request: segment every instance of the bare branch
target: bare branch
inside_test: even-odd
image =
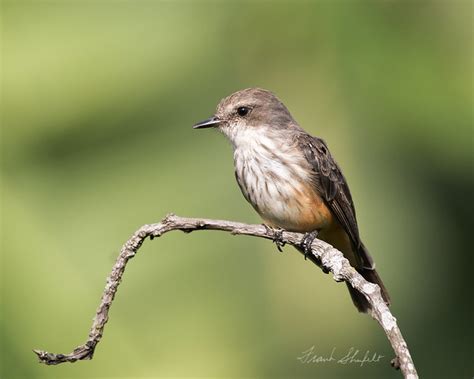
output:
[[[199,230],[217,230],[229,232],[234,235],[247,235],[270,239],[281,245],[286,243],[294,246],[299,247],[304,236],[303,234],[283,231],[276,231],[264,225],[252,225],[220,220],[185,218],[170,214],[159,223],[141,226],[123,246],[111,273],[107,279],[106,286],[86,343],[77,347],[69,354],[56,354],[34,349],[41,363],[52,365],[80,360],[92,359],[96,347],[102,337],[104,328],[108,320],[109,310],[122,278],[127,262],[134,257],[144,240],[148,237],[152,239],[170,231],[177,230],[188,232]],[[397,357],[391,362],[394,367],[399,368],[405,378],[414,379],[419,378],[406,343],[397,325],[396,320],[383,300],[379,287],[365,280],[349,263],[342,253],[323,241],[315,238],[311,246],[312,254],[307,257],[333,274],[334,280],[338,281],[345,281],[358,290],[366,297],[372,308],[370,314],[382,327]]]

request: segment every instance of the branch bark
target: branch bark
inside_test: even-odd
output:
[[[40,350],[33,350],[37,355],[41,363],[52,365],[80,360],[92,359],[96,347],[102,338],[105,325],[108,320],[108,314],[128,261],[135,256],[145,239],[159,237],[165,233],[175,230],[190,232],[198,230],[217,230],[229,232],[234,235],[247,235],[270,239],[280,244],[288,244],[298,247],[303,239],[304,234],[272,229],[264,225],[252,225],[220,220],[185,218],[170,214],[159,223],[145,225],[138,229],[128,241],[124,244],[109,276],[87,340],[84,344],[77,347],[69,354],[56,354]],[[315,238],[311,246],[311,253],[308,257],[312,262],[331,272],[336,282],[345,281],[362,293],[368,300],[372,308],[370,314],[382,327],[394,351],[396,356],[392,362],[393,366],[400,369],[404,377],[410,379],[418,378],[416,370],[407,345],[397,325],[396,320],[383,300],[379,287],[365,280],[349,263],[342,253],[323,241]]]

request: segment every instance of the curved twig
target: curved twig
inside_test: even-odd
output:
[[[108,320],[108,313],[119,285],[127,263],[129,259],[133,258],[144,241],[148,237],[152,239],[170,231],[177,230],[188,232],[199,230],[217,230],[229,232],[235,235],[249,235],[273,240],[281,244],[287,243],[299,247],[304,236],[303,234],[280,230],[276,231],[264,225],[252,225],[221,220],[185,218],[170,214],[159,223],[146,225],[139,228],[129,240],[124,244],[109,276],[86,343],[77,347],[69,354],[56,354],[34,349],[41,363],[49,365],[54,365],[66,362],[74,362],[78,360],[92,359],[96,347],[102,337],[104,328]],[[378,286],[367,281],[353,268],[340,252],[327,243],[315,238],[311,246],[312,255],[307,256],[310,260],[331,272],[336,281],[345,281],[358,290],[366,297],[372,308],[370,314],[382,327],[394,351],[396,356],[392,363],[393,367],[400,368],[405,378],[414,379],[418,378],[409,350],[395,319],[383,299]]]

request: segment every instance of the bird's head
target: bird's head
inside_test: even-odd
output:
[[[217,107],[215,114],[208,119],[198,123],[193,126],[196,129],[216,127],[221,131],[234,143],[239,136],[248,132],[258,136],[260,132],[264,133],[269,130],[284,129],[297,125],[285,105],[270,91],[258,88],[248,88],[234,93],[221,100]]]

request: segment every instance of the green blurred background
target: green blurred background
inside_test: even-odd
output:
[[[66,353],[85,340],[107,276],[123,242],[143,223],[156,222],[169,212],[190,216],[261,222],[240,193],[234,179],[231,147],[216,131],[192,131],[192,124],[211,115],[219,99],[238,89],[256,85],[276,92],[307,132],[324,138],[346,174],[355,200],[362,235],[393,298],[393,308],[422,378],[472,377],[472,319],[471,220],[473,184],[472,168],[472,1],[403,2],[223,2],[83,1],[3,1],[1,9],[2,43],[1,109],[2,197],[0,352],[0,378],[226,377],[231,378],[400,378],[400,374],[388,367],[393,354],[382,330],[371,318],[356,313],[344,285],[337,284],[289,247],[280,255],[269,241],[212,232],[175,233],[145,244],[129,266],[113,306],[105,334],[92,361],[49,367],[38,364],[32,348]],[[320,355],[343,355],[351,347],[384,355],[380,363],[366,365],[302,364],[296,358],[313,345]]]

